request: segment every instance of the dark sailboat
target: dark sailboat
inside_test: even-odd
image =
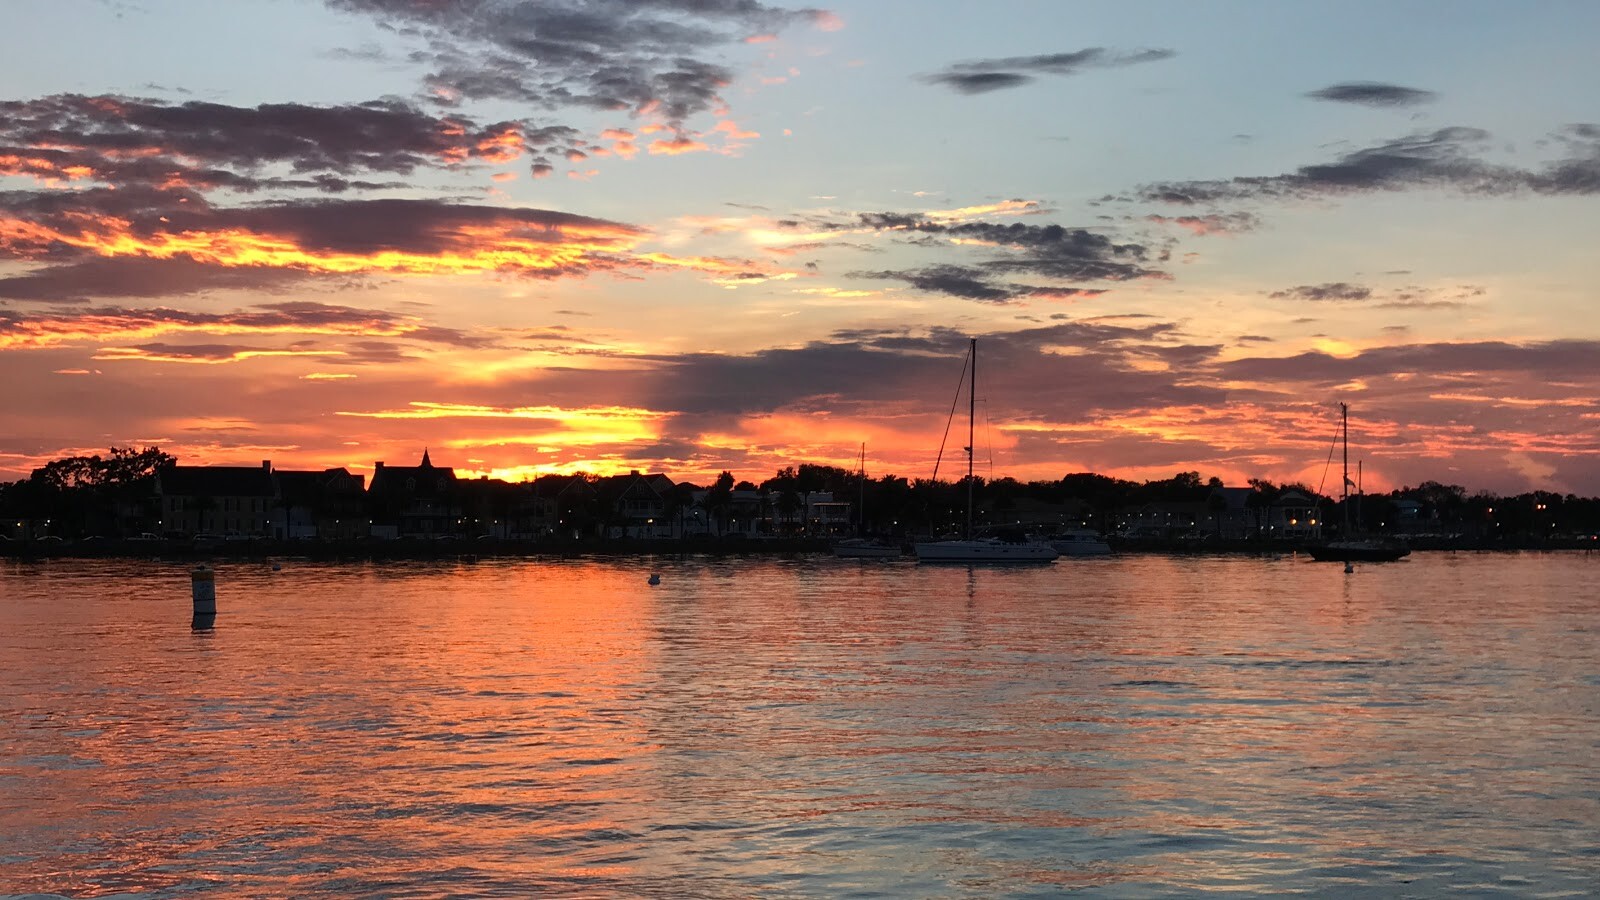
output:
[[[1309,546],[1307,550],[1315,561],[1353,562],[1381,562],[1396,561],[1410,554],[1409,548],[1391,540],[1380,538],[1365,538],[1354,536],[1351,526],[1349,489],[1352,483],[1349,477],[1348,456],[1348,406],[1341,402],[1341,422],[1340,429],[1343,446],[1343,473],[1341,491],[1341,504],[1343,515],[1340,540],[1329,541]]]

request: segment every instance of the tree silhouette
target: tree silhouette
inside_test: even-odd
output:
[[[731,472],[724,470],[719,475],[707,493],[705,504],[709,515],[717,523],[719,535],[724,534],[728,527],[727,522],[732,504],[732,496],[735,480]]]

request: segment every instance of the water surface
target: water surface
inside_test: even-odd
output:
[[[1585,896],[1600,881],[1600,559],[1584,554],[1426,554],[1353,572],[1299,558],[1129,556],[1009,570],[824,559],[646,559],[323,565],[300,562],[220,564],[216,631],[191,634],[188,569],[163,563],[63,561],[0,568],[0,895],[335,897],[533,896],[838,897],[1147,896],[1300,892],[1314,896]]]

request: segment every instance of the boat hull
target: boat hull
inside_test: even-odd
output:
[[[917,543],[914,548],[918,561],[929,563],[1000,563],[1004,564],[1045,563],[1055,560],[1060,554],[1048,544],[981,540],[953,540]]]
[[[1075,537],[1071,538],[1050,540],[1050,545],[1059,552],[1060,556],[1095,556],[1112,554],[1112,549],[1108,543],[1096,537]]]
[[[897,558],[902,554],[899,546],[863,541],[843,541],[833,546],[832,551],[834,556],[840,558]]]
[[[1396,561],[1410,555],[1410,550],[1404,547],[1370,542],[1333,542],[1328,544],[1309,547],[1307,551],[1315,561],[1348,562],[1385,562]]]

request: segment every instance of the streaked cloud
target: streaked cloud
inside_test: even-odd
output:
[[[1112,51],[1096,47],[1071,52],[987,59],[956,63],[937,73],[922,77],[926,83],[948,87],[961,93],[976,94],[1017,87],[1033,82],[1037,74],[1072,76],[1094,69],[1119,67],[1168,59],[1176,55],[1175,51],[1167,49],[1151,49],[1127,52]]]
[[[1155,202],[1188,205],[1257,199],[1283,200],[1368,192],[1437,189],[1477,195],[1504,195],[1522,192],[1558,195],[1591,195],[1600,193],[1600,127],[1582,124],[1564,127],[1553,136],[1568,156],[1533,168],[1489,161],[1484,154],[1490,143],[1490,133],[1477,128],[1451,127],[1405,137],[1345,154],[1331,163],[1304,166],[1286,175],[1236,177],[1232,179],[1158,183],[1141,188],[1141,199]]]
[[[1315,285],[1302,285],[1273,292],[1269,295],[1276,299],[1296,299],[1314,301],[1357,301],[1369,299],[1373,294],[1369,287],[1340,282]]]
[[[89,307],[70,311],[31,314],[0,309],[0,350],[38,349],[67,344],[109,344],[180,334],[207,335],[255,335],[385,337],[404,338],[450,346],[482,347],[486,340],[393,313],[302,301],[266,304],[255,309],[230,313],[213,313],[164,308]]]
[[[1338,83],[1305,94],[1314,99],[1378,107],[1401,107],[1419,105],[1437,99],[1434,92],[1378,82],[1359,81]]]

